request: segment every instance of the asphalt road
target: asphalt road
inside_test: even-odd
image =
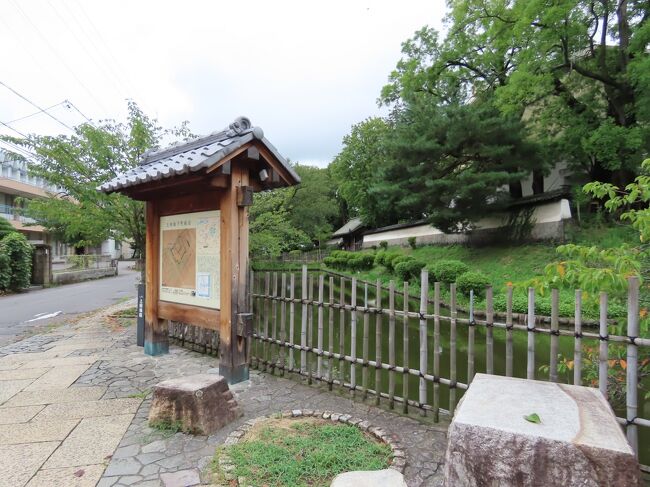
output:
[[[0,346],[14,342],[22,337],[36,332],[52,324],[66,319],[73,315],[94,310],[114,303],[128,297],[136,297],[136,283],[140,273],[126,268],[133,264],[129,262],[120,262],[119,274],[115,277],[106,278],[27,292],[19,294],[0,297]]]

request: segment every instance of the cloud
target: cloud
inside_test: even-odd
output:
[[[0,5],[0,41],[5,48],[4,72],[0,79],[45,107],[67,98],[91,118],[124,118],[126,97],[135,99],[149,115],[156,116],[164,126],[175,126],[188,119],[194,133],[207,133],[223,127],[238,115],[245,115],[262,128],[281,152],[293,160],[327,164],[340,149],[341,140],[352,124],[381,112],[375,103],[380,90],[399,58],[401,43],[426,24],[439,26],[444,12],[444,1],[366,2],[332,0],[328,2],[282,1],[212,2],[191,0],[174,2],[144,0],[105,2],[81,0],[41,0],[28,3],[11,0]],[[4,90],[0,90],[0,119],[6,121],[29,113],[35,109]],[[20,122],[20,130],[51,133],[64,129],[42,115]],[[83,121],[74,110],[61,109],[58,114],[67,124]]]

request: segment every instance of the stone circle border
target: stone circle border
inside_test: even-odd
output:
[[[258,423],[270,419],[312,417],[352,425],[369,434],[378,440],[390,446],[392,453],[391,464],[387,467],[403,473],[406,465],[406,456],[405,451],[396,437],[373,425],[368,421],[356,418],[348,414],[335,413],[330,411],[308,410],[293,410],[269,414],[248,420],[228,435],[224,443],[224,447],[238,443],[251,428]],[[244,477],[236,478],[234,474],[235,466],[225,449],[219,456],[218,464],[227,481],[237,480],[237,485],[247,485]]]

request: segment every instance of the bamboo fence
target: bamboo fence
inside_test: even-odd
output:
[[[305,377],[308,382],[325,382],[331,390],[335,385],[365,399],[372,397],[377,404],[384,401],[389,408],[399,406],[405,414],[411,408],[423,415],[431,415],[437,422],[440,414],[453,415],[458,399],[457,390],[466,390],[476,372],[476,328],[485,329],[485,373],[494,373],[494,329],[505,330],[505,376],[514,376],[514,334],[523,333],[527,335],[526,378],[539,379],[541,374],[535,363],[536,336],[550,336],[550,355],[548,363],[548,380],[558,382],[559,337],[573,337],[573,383],[582,384],[584,341],[598,342],[598,388],[607,397],[609,365],[608,345],[626,344],[626,416],[616,418],[624,428],[631,446],[638,455],[638,427],[650,427],[650,420],[638,417],[638,347],[650,347],[650,339],[639,337],[639,279],[629,278],[627,335],[609,335],[607,324],[608,294],[600,293],[600,315],[598,333],[582,330],[582,294],[577,290],[573,329],[560,328],[558,291],[552,291],[550,326],[542,328],[535,315],[535,292],[531,287],[528,292],[528,312],[525,324],[514,323],[512,308],[512,287],[507,290],[505,321],[495,321],[492,288],[486,289],[486,309],[477,320],[471,293],[468,317],[459,317],[455,284],[450,285],[449,316],[441,314],[441,283],[429,284],[427,272],[423,270],[420,281],[419,307],[416,311],[410,301],[409,284],[405,281],[402,293],[397,293],[393,280],[386,289],[378,280],[375,285],[339,275],[310,274],[304,265],[301,274],[266,272],[251,276],[253,309],[257,317],[253,331],[250,360],[251,366],[264,370],[295,374]],[[462,326],[467,333],[467,382],[458,381],[459,362],[457,358],[458,336]],[[418,322],[418,344],[409,343],[409,318]],[[442,323],[449,326],[449,350],[443,350],[441,338]],[[449,360],[449,377],[441,376],[441,361],[443,357]],[[409,351],[419,347],[419,362],[409,364]],[[441,403],[441,387],[448,388],[448,404],[445,409]],[[417,377],[418,391],[409,391],[409,376]],[[396,293],[404,298],[401,310],[396,305]],[[401,322],[401,344],[397,343],[396,332]],[[401,392],[396,387],[396,376],[401,376]],[[433,344],[428,332],[433,322]],[[381,349],[387,345],[388,357],[383,356]],[[368,381],[374,368],[373,388]],[[276,330],[279,306],[279,335]],[[287,315],[289,332],[287,337],[286,328]],[[433,304],[429,298],[432,289]]]

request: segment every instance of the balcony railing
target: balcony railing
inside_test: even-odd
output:
[[[19,221],[25,223],[35,223],[35,219],[25,216],[24,215],[24,208],[4,204],[0,204],[0,215],[6,219],[9,220]]]

